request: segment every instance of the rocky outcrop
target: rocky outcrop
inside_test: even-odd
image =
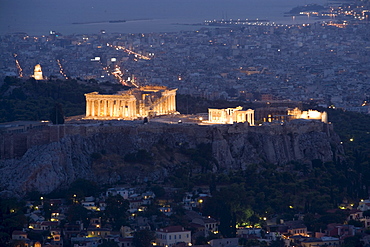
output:
[[[296,161],[309,163],[316,158],[325,162],[334,160],[334,154],[339,155],[343,153],[338,136],[333,131],[331,125],[316,121],[296,120],[283,125],[277,124],[250,127],[246,124],[222,125],[187,125],[151,123],[146,125],[135,123],[127,124],[114,124],[108,123],[96,125],[65,125],[63,131],[63,137],[57,141],[31,147],[22,157],[18,158],[0,160],[0,181],[2,193],[12,195],[22,195],[26,192],[35,190],[44,193],[48,193],[55,189],[65,187],[79,178],[87,179],[106,184],[121,181],[159,180],[164,178],[176,164],[184,163],[181,155],[174,154],[182,149],[196,149],[198,145],[203,144],[211,145],[213,159],[214,171],[229,169],[245,169],[248,165],[267,162],[282,165],[291,161]],[[145,165],[124,162],[123,156],[139,150],[147,150],[152,156],[152,161]],[[93,158],[96,153],[103,154],[103,158]],[[50,128],[51,133],[56,128]]]

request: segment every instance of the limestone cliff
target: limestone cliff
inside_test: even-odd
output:
[[[208,144],[211,148],[211,163],[213,171],[229,169],[243,169],[250,164],[261,163],[265,162],[283,165],[291,161],[296,161],[309,163],[313,160],[318,159],[324,162],[330,161],[343,153],[338,136],[333,131],[331,125],[316,121],[304,121],[296,120],[289,123],[273,125],[251,127],[246,124],[224,125],[187,125],[150,123],[146,125],[135,123],[114,124],[107,122],[100,124],[86,125],[66,125],[57,129],[59,138],[55,141],[30,147],[22,157],[0,160],[0,178],[1,190],[4,195],[22,195],[26,192],[35,190],[46,193],[58,188],[62,188],[67,186],[78,178],[88,179],[101,183],[127,182],[153,180],[160,180],[167,176],[176,165],[185,163],[189,164],[193,161],[180,150],[195,149],[201,144]],[[128,162],[124,160],[125,155],[134,153],[140,150],[146,150],[150,156],[150,160],[144,164]],[[55,135],[56,127],[49,127],[49,136]],[[28,136],[28,143],[34,137]]]

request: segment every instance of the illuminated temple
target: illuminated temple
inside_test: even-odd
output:
[[[169,89],[163,86],[144,86],[137,88],[131,89],[127,91],[120,92],[114,95],[103,95],[96,92],[85,94],[86,100],[86,115],[85,119],[90,119],[111,120],[115,119],[132,120],[147,117],[152,117],[176,113],[176,89]]]
[[[248,122],[252,127],[254,124],[254,110],[250,109],[246,110],[243,110],[243,107],[240,106],[235,108],[217,109],[213,109],[209,108],[208,110],[209,120],[210,123],[227,124],[231,124],[235,122],[237,123],[241,123]]]
[[[311,110],[303,111],[298,108],[290,109],[288,108],[283,110],[279,109],[268,108],[268,109],[261,108],[257,110],[257,120],[265,122],[275,122],[273,121],[284,122],[289,121],[297,119],[316,120],[328,123],[328,117],[326,112],[320,112],[316,110]],[[255,126],[255,110],[249,109],[247,110],[243,110],[243,107],[239,106],[235,108],[217,109],[208,108],[208,122],[214,124],[224,124],[243,123],[247,123],[251,126]]]

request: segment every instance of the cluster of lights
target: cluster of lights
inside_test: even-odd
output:
[[[210,20],[212,21],[206,20],[205,23],[206,25],[219,24],[236,25],[249,25],[253,23],[255,24],[260,23],[269,23],[268,21],[264,20],[258,20],[258,17],[256,20],[252,20],[246,19],[245,20],[239,19],[235,20],[231,19],[227,20],[223,19],[219,20]]]
[[[63,66],[62,68],[62,64],[61,64],[59,59],[56,60],[60,69],[59,71],[62,76],[66,78],[64,79],[68,79],[68,78],[65,72],[64,71]]]
[[[19,76],[19,77],[23,77],[23,70],[20,65],[18,60],[16,58],[15,60],[16,66],[18,70]],[[14,54],[14,58],[18,57],[17,56],[17,54]]]
[[[107,42],[107,46],[110,47],[115,48],[117,50],[122,50],[127,53],[130,54],[136,55],[135,56],[136,58],[145,60],[149,60],[152,58],[135,52],[122,46],[114,46],[108,43]],[[154,53],[151,53],[151,56],[154,56]]]

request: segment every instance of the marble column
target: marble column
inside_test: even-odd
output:
[[[114,99],[112,102],[112,116],[114,117],[118,116],[116,114],[116,102]]]
[[[130,116],[134,118],[136,117],[136,114],[135,105],[133,101],[130,102],[130,108],[129,106],[130,110]]]
[[[168,98],[167,103],[168,101],[167,108],[167,110],[169,114],[172,110],[172,95],[169,95]]]
[[[89,101],[90,100],[86,99],[86,116],[87,118],[90,114],[89,109],[90,111],[89,106]]]
[[[176,104],[175,95],[172,95],[172,111],[175,111],[176,109]]]
[[[122,100],[119,100],[118,108],[119,110],[119,117],[122,118],[124,117],[123,112],[123,105]]]
[[[107,113],[107,102],[104,98],[104,100],[102,100],[103,106],[103,116],[106,117]]]
[[[113,106],[114,108],[113,100],[109,100],[109,116],[112,117],[113,117],[113,113],[114,111]]]
[[[89,117],[90,115],[90,105],[89,107],[90,102],[87,98],[86,100],[86,117]]]
[[[92,100],[90,101],[91,105],[91,109],[90,107],[91,111],[91,115],[90,116],[94,117],[95,115],[95,108],[94,110],[95,106],[94,102],[96,101]]]
[[[168,96],[165,96],[165,98],[162,105],[163,105],[163,113],[161,114],[166,114],[167,112],[167,104]]]
[[[128,101],[127,104],[127,115],[130,119],[132,115],[132,112],[130,111],[132,111],[131,107],[132,109],[131,105],[131,101]]]

